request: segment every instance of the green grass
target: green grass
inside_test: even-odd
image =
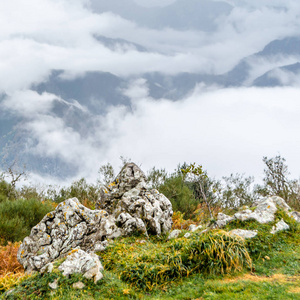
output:
[[[240,222],[227,225],[226,231],[234,228],[257,229],[259,232],[258,236],[243,243],[240,238],[230,239],[227,234],[222,231],[214,231],[200,235],[193,233],[191,238],[187,239],[182,237],[168,242],[165,238],[151,238],[141,243],[144,237],[129,237],[113,241],[105,252],[100,254],[102,262],[105,268],[104,279],[95,284],[79,275],[73,275],[66,279],[57,271],[51,274],[39,275],[32,276],[16,286],[9,295],[2,294],[1,299],[227,299],[279,299],[300,299],[300,256],[299,225],[279,211],[276,217],[275,223],[283,217],[292,229],[272,235],[268,233],[274,224],[261,225],[254,221]],[[85,288],[81,290],[72,289],[72,284],[80,280],[85,284]],[[56,291],[51,290],[48,284],[58,278],[59,287]],[[248,267],[246,253],[250,253],[252,260],[252,268]],[[232,259],[236,255],[237,260]]]
[[[162,287],[179,279],[200,272],[207,275],[212,274],[223,274],[242,270],[244,266],[251,267],[251,261],[244,242],[239,238],[229,236],[225,231],[219,230],[214,230],[199,235],[195,232],[190,239],[182,238],[178,238],[174,240],[162,242],[148,241],[144,243],[133,242],[132,238],[124,239],[120,242],[112,243],[103,255],[104,268],[117,273],[122,280],[129,283],[136,288],[142,289],[151,290],[157,287]]]

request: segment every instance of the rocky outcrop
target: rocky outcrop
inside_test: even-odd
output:
[[[144,233],[147,235],[148,233],[158,235],[166,233],[172,228],[172,214],[173,214],[171,202],[162,194],[161,194],[156,190],[151,190],[147,189],[146,178],[145,176],[138,166],[133,163],[128,163],[123,168],[120,173],[110,185],[102,191],[101,196],[96,206],[98,208],[103,209],[116,218],[117,224],[128,235],[129,235],[136,231]]]
[[[27,272],[44,270],[45,266],[57,259],[64,257],[74,249],[80,249],[84,251],[93,252],[104,251],[107,245],[107,239],[113,239],[122,236],[126,236],[138,232],[145,234],[145,235],[166,233],[172,228],[172,206],[170,202],[166,197],[155,190],[148,190],[146,187],[146,178],[142,171],[134,164],[130,163],[125,166],[112,184],[102,190],[96,210],[91,210],[85,207],[75,198],[69,199],[58,205],[55,211],[47,214],[38,225],[32,228],[30,236],[26,237],[19,249],[18,254],[18,260],[24,267]]]
[[[20,247],[18,253],[18,260],[28,272],[34,271],[38,271],[50,262],[66,255],[69,251],[78,247],[84,250],[94,251],[96,248],[100,247],[104,239],[117,237],[122,234],[121,230],[117,227],[113,217],[103,210],[91,210],[83,206],[76,198],[72,198],[58,205],[55,211],[47,214],[38,225],[32,228],[30,236],[26,237]]]
[[[239,211],[232,216],[229,216],[222,213],[219,213],[217,217],[216,226],[220,228],[223,227],[230,222],[234,220],[246,221],[247,220],[255,220],[261,224],[269,223],[275,221],[275,214],[279,208],[285,211],[288,215],[292,217],[298,222],[300,222],[300,213],[296,212],[292,212],[291,208],[290,208],[282,198],[275,196],[271,196],[273,197],[268,197],[259,202],[256,208],[252,210],[247,207]]]
[[[259,202],[255,210],[253,212],[249,209],[244,210],[239,212],[234,215],[235,218],[240,220],[243,221],[251,219],[253,219],[262,224],[267,223],[274,221],[275,215],[277,211],[277,207],[283,209],[286,213],[290,213],[291,209],[285,202],[282,198],[275,196],[271,197],[266,198]]]

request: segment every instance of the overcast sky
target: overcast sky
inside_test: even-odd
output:
[[[112,107],[106,115],[94,116],[94,127],[88,136],[83,137],[58,118],[48,114],[56,95],[46,94],[40,95],[30,90],[30,85],[46,80],[53,69],[65,69],[64,78],[72,78],[83,75],[86,71],[102,71],[125,77],[133,75],[137,77],[146,72],[160,72],[171,74],[186,72],[221,74],[230,70],[242,59],[259,51],[272,40],[298,34],[300,23],[300,4],[294,1],[278,0],[243,1],[227,0],[234,8],[228,17],[216,20],[217,30],[209,33],[194,29],[181,31],[170,28],[158,30],[140,26],[111,12],[97,14],[91,11],[88,0],[12,0],[0,2],[0,91],[8,94],[0,109],[25,118],[24,125],[31,135],[39,140],[39,145],[31,151],[59,157],[70,163],[77,164],[81,172],[73,176],[86,176],[92,179],[96,177],[99,166],[110,161],[115,167],[120,165],[120,155],[130,158],[147,170],[153,166],[164,167],[171,171],[181,162],[198,162],[214,176],[219,177],[237,172],[259,177],[263,171],[262,157],[280,154],[285,157],[294,177],[300,177],[300,138],[298,133],[300,126],[299,81],[291,80],[290,87],[262,89],[249,87],[225,89],[221,87],[208,87],[200,85],[188,96],[176,103],[167,99],[154,100],[149,97],[147,85],[142,79],[135,80],[122,92],[131,98],[132,110],[124,106]],[[96,41],[95,35],[126,39],[146,47],[149,52],[139,52],[134,49],[108,49]],[[279,57],[274,61],[258,61],[252,71],[258,76],[265,72],[264,65],[278,66],[298,61],[298,57]],[[134,0],[144,6],[165,5],[175,1]],[[88,109],[75,102],[75,106],[84,112]]]

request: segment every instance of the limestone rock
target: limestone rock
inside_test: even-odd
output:
[[[234,216],[235,218],[240,220],[243,221],[247,220],[249,219],[249,215],[253,214],[251,213],[253,212],[249,209],[244,209],[246,210],[242,210],[234,214]]]
[[[202,228],[204,226],[200,225],[197,225],[199,226],[192,224],[189,226],[189,231],[194,232]]]
[[[105,251],[108,245],[108,241],[106,239],[105,241],[99,242],[96,243],[94,247],[94,252],[101,252]]]
[[[62,272],[64,276],[68,276],[72,274],[77,273],[83,274],[83,276],[89,279],[94,279],[95,284],[96,282],[103,278],[102,271],[104,270],[100,261],[97,255],[93,253],[88,253],[84,251],[79,249],[80,250],[72,250],[68,255],[65,261],[60,265],[58,269]]]
[[[86,286],[80,281],[79,281],[75,283],[74,282],[72,286],[74,287],[72,288],[78,289],[82,289]]]
[[[181,232],[181,230],[176,229],[172,231],[171,231],[168,237],[169,241],[171,239],[174,239],[178,237]]]
[[[47,214],[40,223],[33,227],[29,236],[25,238],[18,252],[18,259],[27,272],[38,271],[44,272],[49,271],[47,265],[64,256],[72,250],[77,249],[92,252],[99,252],[104,251],[108,244],[106,240],[128,235],[138,232],[145,234],[145,235],[166,233],[172,228],[172,216],[173,212],[171,203],[166,197],[155,190],[148,190],[146,187],[146,178],[142,171],[133,162],[125,165],[113,183],[101,192],[100,199],[95,205],[100,209],[92,210],[85,207],[75,198],[69,199],[59,204],[55,211]]]
[[[231,235],[238,236],[244,239],[251,238],[255,237],[257,234],[257,230],[247,230],[239,229],[236,229],[229,231],[230,236]]]
[[[296,220],[296,222],[300,223],[300,213],[295,211],[291,213],[290,216]]]
[[[48,284],[50,288],[54,290],[58,288],[58,279],[54,280],[54,282]]]
[[[18,251],[18,260],[24,267],[27,272],[38,271],[51,262],[66,255],[71,250],[79,247],[85,250],[94,250],[95,245],[107,238],[112,238],[121,234],[120,229],[116,226],[114,218],[105,211],[101,210],[91,210],[85,207],[75,198],[73,198],[59,204],[54,212],[48,213],[39,224],[32,228],[30,236],[26,237],[23,242]]]
[[[223,213],[218,213],[216,224],[217,227],[220,228],[224,227],[225,225],[235,219],[235,217],[232,217],[227,215]]]
[[[277,232],[285,230],[289,230],[290,229],[289,225],[285,223],[283,219],[282,219],[277,223],[276,222],[275,226],[273,226],[271,232],[269,233],[273,234],[277,233]]]
[[[234,215],[235,218],[243,221],[251,219],[253,219],[257,221],[262,224],[267,223],[274,221],[275,215],[277,211],[277,206],[281,208],[287,213],[289,214],[289,213],[291,209],[282,198],[275,196],[271,196],[273,197],[268,197],[259,202],[255,210],[253,211],[249,210],[249,209],[239,212]]]
[[[191,235],[190,231],[189,233],[188,231],[184,236],[185,238],[189,238]]]
[[[171,202],[162,194],[161,194],[156,190],[147,190],[146,178],[144,174],[136,164],[132,163],[128,163],[123,168],[114,181],[101,192],[99,201],[96,204],[96,208],[104,209],[110,214],[116,218],[117,224],[123,231],[123,235],[129,235],[136,231],[148,235],[149,233],[159,235],[163,233],[167,233],[172,228],[172,216],[173,214]]]
[[[45,272],[50,273],[53,271],[54,265],[51,263],[49,263],[40,269],[40,273],[47,273]]]

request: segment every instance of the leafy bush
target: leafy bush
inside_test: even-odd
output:
[[[23,199],[16,199],[18,200],[11,201],[7,200],[0,203],[0,239],[3,239],[5,243],[9,241],[14,242],[19,241],[23,239],[30,234],[31,228],[41,221],[42,218],[49,212],[53,210],[52,204],[48,203],[43,203],[38,200],[34,199],[27,200]]]
[[[175,211],[173,214],[172,219],[173,223],[173,227],[171,228],[178,229],[188,229],[191,224],[196,224],[195,222],[189,219],[190,220],[186,220],[184,217],[184,213],[183,213],[179,211]]]
[[[88,184],[84,178],[79,179],[81,180],[75,181],[70,186],[66,188],[61,188],[58,192],[57,190],[53,188],[49,188],[47,192],[48,195],[51,200],[57,203],[63,202],[64,201],[70,198],[76,197],[83,205],[89,208],[93,209],[95,208],[95,204],[99,196],[99,190],[100,186],[91,184]]]
[[[158,190],[162,193],[171,201],[174,211],[179,211],[183,213],[187,219],[188,218],[192,217],[193,213],[195,210],[198,204],[195,198],[193,193],[184,181],[183,177],[179,175],[175,176],[176,175],[166,179],[164,183],[160,186]]]
[[[0,178],[0,203],[6,200],[11,199],[11,193],[12,189],[11,185],[4,180],[3,179],[1,180]]]

